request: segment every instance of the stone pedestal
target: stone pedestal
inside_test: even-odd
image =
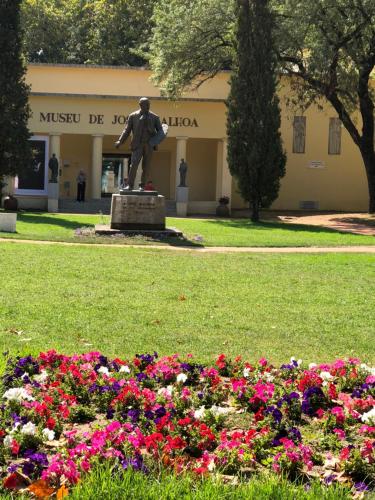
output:
[[[111,221],[110,228],[121,230],[165,230],[165,216],[166,212],[165,205],[165,198],[157,193],[144,191],[129,191],[125,194],[116,194],[112,195],[111,215]]]
[[[58,212],[58,208],[59,188],[59,184],[57,183],[51,183],[51,181],[48,185],[48,212],[53,213],[54,213]]]
[[[17,214],[15,213],[0,213],[0,232],[16,232],[16,226]]]
[[[178,186],[177,188],[176,186],[176,208],[177,216],[186,217],[187,213],[188,202],[189,196],[189,188],[187,187]]]

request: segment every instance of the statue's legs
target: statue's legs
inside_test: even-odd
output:
[[[142,169],[141,184],[143,188],[149,180],[149,176],[151,165],[151,161],[152,157],[153,149],[149,144],[145,144],[143,148],[143,152]]]
[[[143,157],[142,166],[142,173],[141,184],[144,185],[148,179],[149,172],[151,163],[153,148],[147,144],[143,144],[132,152],[131,161],[131,166],[129,174],[128,184],[131,189],[133,189],[138,167],[141,160]]]

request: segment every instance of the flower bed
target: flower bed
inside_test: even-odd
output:
[[[137,355],[132,360],[110,359],[96,352],[80,355],[66,356],[50,351],[39,356],[9,359],[3,381],[0,434],[0,455],[6,474],[3,479],[4,489],[50,493],[59,491],[60,497],[102,461],[111,462],[114,470],[133,469],[151,473],[163,466],[179,473],[235,475],[245,476],[268,470],[295,479],[309,480],[319,478],[325,485],[337,481],[353,486],[353,491],[373,489],[375,478],[375,398],[375,370],[353,359],[305,368],[295,360],[278,368],[272,366],[264,359],[253,365],[238,358],[231,361],[221,354],[212,367],[194,363],[190,355],[183,361],[177,355],[158,359],[157,353]]]

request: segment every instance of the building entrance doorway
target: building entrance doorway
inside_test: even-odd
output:
[[[130,155],[120,155],[112,154],[110,155],[103,155],[102,164],[101,193],[101,197],[110,197],[114,194],[119,193],[119,189],[124,185],[124,179],[128,178]]]

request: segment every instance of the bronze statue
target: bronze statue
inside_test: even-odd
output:
[[[48,164],[49,168],[51,171],[51,177],[50,182],[53,183],[57,183],[58,181],[58,169],[59,165],[58,160],[56,157],[55,153],[54,152],[52,156],[50,159]]]
[[[129,136],[132,132],[131,151],[132,151],[131,162],[131,166],[128,179],[128,186],[124,189],[133,190],[138,166],[142,158],[142,173],[140,190],[142,190],[149,179],[149,175],[152,155],[154,148],[166,137],[166,130],[161,124],[160,118],[155,114],[150,111],[150,100],[144,97],[139,100],[140,109],[130,114],[128,118],[124,129],[119,138],[115,143],[117,149]]]
[[[188,168],[188,166],[184,159],[181,159],[180,165],[179,168],[180,180],[179,187],[187,187],[186,184],[186,176]]]

